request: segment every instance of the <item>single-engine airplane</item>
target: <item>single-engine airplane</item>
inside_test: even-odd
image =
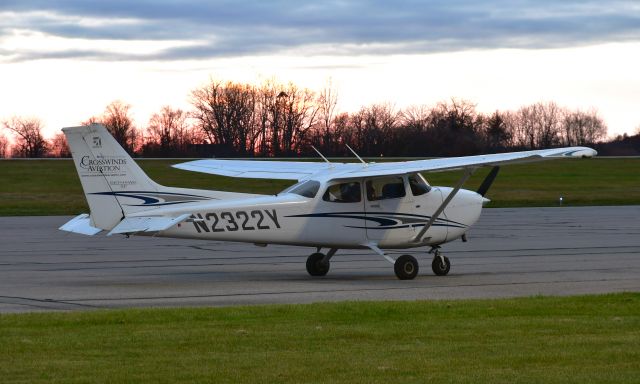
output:
[[[367,163],[354,153],[360,163],[332,163],[319,153],[325,162],[311,162],[209,159],[192,161],[175,165],[178,169],[242,178],[288,179],[299,181],[276,195],[264,195],[167,187],[158,184],[150,179],[101,124],[63,128],[91,213],[81,214],[62,226],[61,230],[93,236],[104,230],[109,234],[141,235],[254,243],[259,246],[279,244],[317,248],[307,259],[306,267],[310,276],[324,276],[329,272],[331,259],[339,249],[369,249],[392,263],[398,279],[413,279],[419,272],[418,261],[412,255],[403,255],[394,259],[384,250],[430,247],[429,254],[433,254],[432,269],[436,275],[446,275],[450,269],[450,260],[440,252],[440,245],[459,239],[466,241],[465,234],[478,219],[484,204],[489,201],[484,197],[502,165],[563,158],[593,157],[597,151],[587,147],[573,147],[473,156],[399,162]],[[422,173],[462,169],[462,176],[454,187],[429,186]],[[464,183],[479,167],[493,167],[477,191],[461,189]]]

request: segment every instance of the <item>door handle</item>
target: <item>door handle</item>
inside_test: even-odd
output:
[[[370,207],[373,208],[380,208],[380,204],[371,204]]]

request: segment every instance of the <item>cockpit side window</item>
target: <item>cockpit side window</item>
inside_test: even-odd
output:
[[[415,174],[408,177],[408,181],[413,195],[416,196],[422,195],[427,193],[432,189],[420,174]]]
[[[361,188],[359,182],[346,182],[329,186],[323,196],[324,201],[339,203],[356,203],[361,201]]]
[[[320,182],[313,180],[308,180],[296,184],[284,190],[282,193],[292,193],[297,194],[304,197],[311,198],[315,197],[320,187]]]

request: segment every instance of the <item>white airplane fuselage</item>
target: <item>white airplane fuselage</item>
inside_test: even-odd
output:
[[[245,197],[241,194],[238,199],[204,201],[157,208],[152,214],[174,216],[184,213],[191,213],[191,219],[165,231],[159,232],[156,236],[255,243],[259,245],[276,244],[336,248],[344,249],[365,248],[367,243],[373,243],[382,248],[408,248],[445,243],[460,238],[478,219],[485,199],[474,191],[460,190],[444,211],[419,241],[415,241],[416,236],[452,189],[448,187],[432,187],[429,192],[414,197],[408,187],[404,197],[369,202],[364,195],[359,202],[341,203],[324,201],[322,197],[327,185],[323,185],[313,199],[290,193]],[[149,215],[150,211],[145,211],[143,215]]]

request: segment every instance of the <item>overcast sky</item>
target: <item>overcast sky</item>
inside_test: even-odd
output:
[[[318,90],[330,77],[338,89],[341,110],[351,111],[365,104],[388,101],[401,108],[411,104],[430,104],[456,96],[476,102],[480,111],[515,108],[531,102],[553,100],[572,108],[598,108],[613,134],[634,132],[640,121],[640,1],[500,1],[322,1],[305,4],[299,1],[55,1],[0,1],[0,120],[15,114],[42,117],[50,132],[100,113],[111,100],[120,99],[133,105],[136,122],[143,127],[151,114],[165,104],[188,108],[188,92],[212,76],[218,79],[257,82],[273,76]]]

